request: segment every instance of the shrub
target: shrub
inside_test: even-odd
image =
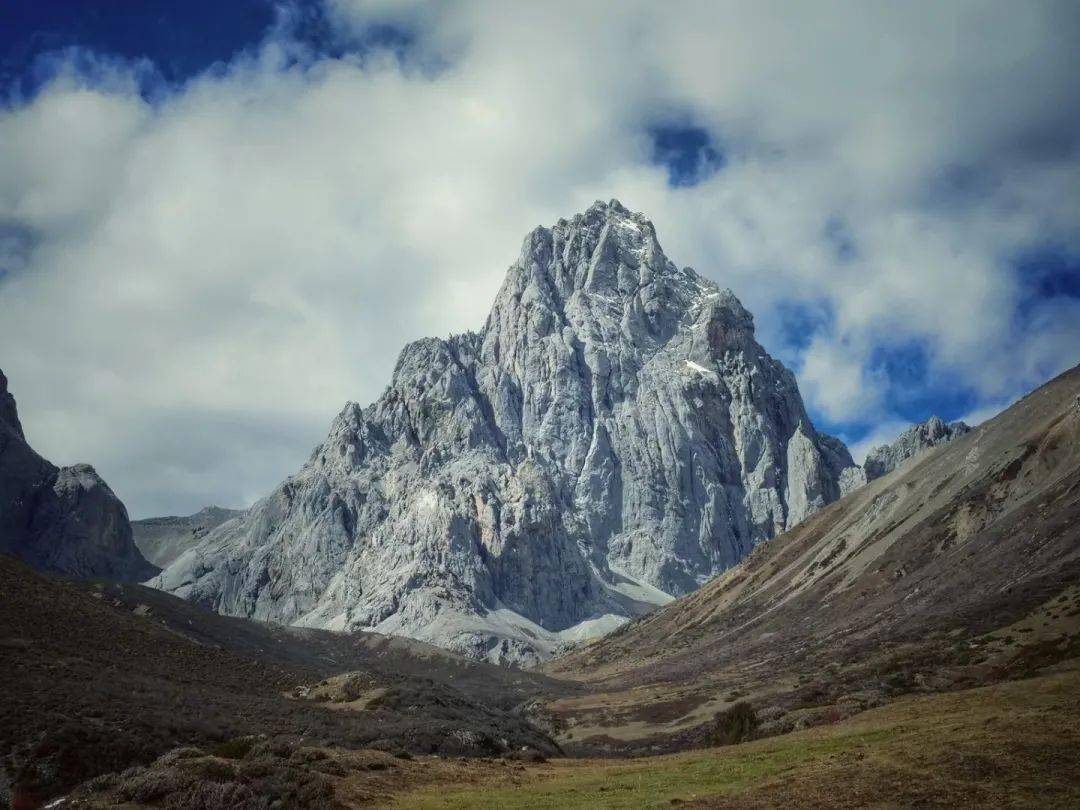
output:
[[[710,740],[712,744],[720,746],[736,744],[750,739],[754,736],[759,724],[758,718],[751,704],[747,702],[738,702],[723,712],[717,715],[716,722]]]
[[[243,736],[231,739],[221,743],[214,747],[213,754],[218,757],[226,759],[240,759],[246,756],[252,749],[256,742],[255,736]]]

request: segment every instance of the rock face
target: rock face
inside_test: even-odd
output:
[[[765,541],[840,496],[840,474],[854,463],[841,441],[817,432],[807,416],[793,374],[756,343],[752,318],[732,293],[667,260],[650,222],[613,201],[528,234],[480,332],[414,342],[403,349],[386,392],[369,408],[348,404],[303,469],[237,520],[224,524],[169,566],[153,584],[228,614],[338,629],[368,628],[427,640],[480,658],[520,662],[546,656],[561,642],[609,630],[626,618],[699,586]]]
[[[922,423],[913,426],[904,432],[892,443],[874,448],[868,454],[864,463],[864,469],[867,481],[873,480],[887,474],[895,469],[906,460],[927,449],[937,446],[969,432],[972,428],[961,421],[947,423],[935,416]]]
[[[172,516],[143,519],[131,522],[135,544],[146,558],[156,566],[165,567],[187,550],[195,545],[212,529],[231,519],[243,514],[243,510],[236,510],[213,506],[209,506],[190,516]]]
[[[159,569],[149,564],[135,547],[126,509],[91,466],[83,464],[58,469],[40,456],[26,443],[18,418],[14,399],[8,391],[6,377],[0,372],[0,553],[15,555],[41,571],[75,577],[139,581],[153,576]]]

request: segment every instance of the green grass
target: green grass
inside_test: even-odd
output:
[[[1080,807],[1080,682],[1080,669],[1056,674],[951,693],[906,697],[838,723],[738,745],[632,760],[557,760],[545,764],[452,771],[396,796],[396,807],[426,810],[465,808],[669,808],[673,801],[718,798],[760,806],[847,808],[872,804],[948,806]]]
[[[401,797],[399,806],[426,810],[460,808],[641,808],[669,806],[672,799],[687,800],[736,792],[838,753],[872,747],[887,737],[890,732],[882,730],[853,734],[838,738],[801,741],[794,745],[785,737],[740,746],[710,749],[625,763],[609,762],[567,767],[555,777],[516,786],[472,786],[461,789],[442,788],[414,793]]]

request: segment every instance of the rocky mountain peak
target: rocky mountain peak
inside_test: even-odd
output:
[[[585,212],[557,222],[554,226],[536,228],[524,240],[520,256],[508,272],[503,289],[508,296],[525,296],[526,303],[534,297],[546,302],[554,312],[561,313],[577,299],[587,299],[596,306],[630,305],[637,297],[647,301],[663,295],[670,284],[693,286],[698,280],[692,271],[681,271],[664,255],[651,222],[640,213],[632,213],[615,200],[608,203],[596,202]],[[492,315],[499,312],[498,299]]]
[[[243,516],[215,529],[162,573],[158,585],[231,614],[331,628],[369,628],[421,638],[493,661],[544,657],[564,641],[606,630],[649,607],[692,589],[744,557],[751,549],[840,495],[842,472],[853,465],[844,444],[814,430],[791,373],[756,342],[752,317],[731,292],[666,258],[650,221],[613,200],[528,234],[480,332],[414,341],[402,351],[386,391],[367,408],[348,404],[306,466]]]
[[[15,555],[39,570],[80,578],[100,578],[135,581],[153,576],[159,570],[144,559],[133,542],[131,528],[125,507],[92,467],[86,463],[59,468],[37,454],[25,440],[13,398],[7,389],[7,380],[0,371],[0,505],[0,553]]]
[[[867,455],[864,465],[867,480],[873,480],[887,474],[909,459],[925,450],[947,442],[970,431],[971,427],[961,421],[947,423],[935,415],[924,422],[910,427],[891,443],[873,448]]]

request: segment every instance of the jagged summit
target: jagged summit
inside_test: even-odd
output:
[[[853,464],[844,444],[813,429],[792,374],[756,343],[752,318],[733,293],[667,259],[648,220],[613,200],[528,234],[479,332],[413,341],[403,349],[385,392],[369,407],[347,404],[304,468],[246,514],[215,529],[162,573],[156,585],[229,613],[282,622],[345,629],[366,627],[420,638],[494,661],[544,657],[562,642],[601,632],[674,595],[685,593],[742,559],[752,548],[839,496],[841,473]]]
[[[864,467],[867,480],[873,480],[889,473],[906,461],[925,450],[950,441],[971,431],[972,427],[961,421],[947,423],[935,415],[924,422],[911,426],[890,444],[875,447],[868,453],[864,463]]]

